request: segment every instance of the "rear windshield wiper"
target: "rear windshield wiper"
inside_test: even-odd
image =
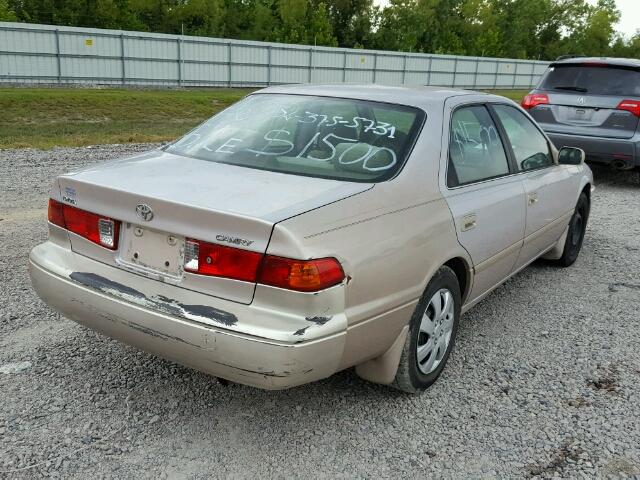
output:
[[[574,91],[578,92],[585,93],[589,90],[583,87],[573,86],[554,86],[553,89],[556,90],[563,90]]]

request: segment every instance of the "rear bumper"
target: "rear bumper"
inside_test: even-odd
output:
[[[621,161],[628,166],[640,166],[640,139],[636,136],[629,139],[618,139],[603,137],[598,137],[553,133],[547,132],[547,134],[557,148],[559,149],[565,146],[581,148],[585,151],[587,161],[608,164]]]
[[[337,371],[344,351],[346,331],[335,325],[314,326],[317,330],[326,327],[326,336],[317,331],[314,340],[285,341],[266,338],[195,321],[163,308],[157,309],[157,301],[143,303],[135,294],[139,290],[122,288],[118,296],[115,290],[123,278],[135,279],[135,287],[145,292],[151,285],[158,289],[158,297],[163,298],[176,287],[140,277],[80,256],[49,241],[31,250],[29,266],[32,283],[39,296],[48,304],[65,316],[92,329],[140,349],[218,377],[264,389],[282,389],[325,378]],[[200,294],[203,305],[181,305],[187,307],[209,308],[220,315],[222,321],[245,316],[255,317],[261,313],[249,305],[243,305]],[[87,282],[71,274],[80,267],[87,271],[87,262],[95,263],[93,271],[111,285],[94,288]],[[264,318],[269,323],[274,318]]]

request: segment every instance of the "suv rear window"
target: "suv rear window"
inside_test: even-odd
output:
[[[622,96],[640,96],[640,71],[632,69],[607,65],[585,65],[567,64],[551,66],[539,88],[543,90],[550,90],[592,94],[597,95]]]
[[[169,152],[204,160],[284,173],[360,182],[376,182],[390,178],[401,168],[418,134],[425,115],[421,110],[399,105],[340,98],[277,94],[254,94],[235,104],[209,120],[166,148]]]

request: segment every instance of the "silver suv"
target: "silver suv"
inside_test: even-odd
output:
[[[618,169],[640,168],[640,60],[612,58],[590,58],[580,57],[559,60],[551,64],[534,90],[523,99],[522,104],[548,135],[559,149],[565,146],[578,147],[586,151],[587,161],[608,164]]]

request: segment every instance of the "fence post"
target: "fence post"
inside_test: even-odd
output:
[[[271,45],[267,45],[267,85],[269,86],[271,83],[271,74],[272,54],[272,49]]]
[[[343,72],[342,79],[343,83],[346,83],[346,79],[347,63],[347,52],[345,49],[343,52]]]
[[[309,49],[309,53],[308,72],[308,83],[311,83],[312,81],[312,75],[313,55],[313,49],[311,46]]]
[[[477,81],[478,73],[479,69],[480,59],[476,57],[476,62],[474,75],[473,88],[476,89],[478,88]]]
[[[496,65],[495,69],[494,78],[493,89],[495,90],[497,86],[498,76],[499,66],[500,62],[496,60],[495,66]]]
[[[518,63],[515,63],[514,73],[513,74],[512,89],[515,89],[517,77]]]
[[[124,34],[120,32],[120,42],[121,64],[121,71],[122,69],[121,81],[123,85],[125,84],[126,76],[126,64],[125,60],[124,41]]]
[[[403,86],[406,82],[406,73],[407,57],[406,53],[404,53],[403,58],[402,77],[402,84]]]
[[[454,60],[453,75],[452,83],[452,87],[455,87],[456,83],[456,77],[458,61],[458,60],[457,56]]]
[[[377,71],[377,64],[378,54],[376,53],[374,53],[373,70],[373,81],[374,85],[376,83]]]
[[[429,86],[431,85],[431,74],[433,59],[433,57],[429,56],[428,70],[427,73],[427,81],[426,85]]]
[[[181,38],[177,36],[177,47],[178,79],[178,86],[182,86],[182,57]]]
[[[62,75],[61,74],[61,65],[60,50],[59,33],[59,29],[55,29],[55,36],[56,50],[57,72],[57,81],[59,85],[61,82]]]
[[[230,40],[227,45],[228,46],[227,50],[228,78],[228,87],[232,87],[232,45]]]

